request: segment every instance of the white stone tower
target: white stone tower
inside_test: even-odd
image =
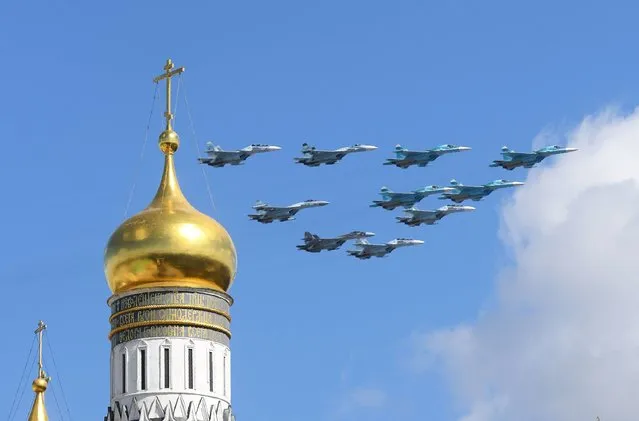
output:
[[[230,308],[234,300],[227,293],[234,279],[236,270],[236,252],[230,236],[219,223],[193,208],[181,192],[175,172],[173,157],[179,146],[179,137],[172,127],[171,100],[171,78],[183,72],[184,68],[174,69],[172,62],[168,60],[163,74],[155,78],[154,82],[166,81],[166,128],[160,136],[159,145],[165,156],[163,176],[155,197],[147,208],[127,220],[112,234],[105,252],[105,274],[113,295],[107,300],[111,310],[110,405],[104,421],[234,421],[231,406]]]

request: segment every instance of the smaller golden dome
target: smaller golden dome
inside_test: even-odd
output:
[[[116,294],[142,288],[157,287],[188,287],[212,289],[225,292],[230,288],[236,272],[236,251],[230,236],[221,224],[195,209],[184,196],[179,186],[174,166],[173,154],[179,146],[179,136],[169,126],[160,136],[159,145],[165,156],[164,170],[161,182],[154,199],[147,208],[127,220],[112,234],[105,251],[105,273],[111,291]]]

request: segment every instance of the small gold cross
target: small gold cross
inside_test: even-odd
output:
[[[183,73],[186,69],[184,67],[180,67],[174,70],[174,65],[171,59],[168,59],[164,67],[165,73],[156,77],[152,80],[156,83],[166,78],[166,110],[164,114],[166,121],[166,129],[171,131],[171,121],[173,118],[171,111],[171,78],[176,75]]]

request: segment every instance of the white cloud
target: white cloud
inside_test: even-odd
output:
[[[384,390],[374,387],[357,387],[347,389],[341,394],[337,405],[331,409],[328,419],[332,420],[351,419],[353,416],[361,414],[371,410],[379,410],[386,407],[388,400],[388,395]]]
[[[564,143],[581,150],[564,156],[549,158],[544,166],[529,171],[526,186],[517,189],[511,202],[503,205],[500,235],[514,261],[513,267],[504,270],[497,282],[494,301],[472,324],[415,336],[417,368],[441,368],[459,400],[466,421],[509,421],[514,420],[585,421],[600,416],[602,421],[630,421],[639,418],[639,283],[639,109],[625,116],[610,108],[599,115],[587,118],[565,137]],[[563,137],[545,133],[559,143]]]
[[[387,396],[385,392],[379,389],[371,388],[359,388],[352,391],[350,395],[349,400],[352,404],[358,407],[369,408],[379,408],[384,406],[387,400]]]

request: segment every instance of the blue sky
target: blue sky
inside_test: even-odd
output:
[[[122,220],[132,184],[137,183],[129,214],[146,207],[160,181],[162,158],[155,143],[161,128],[161,95],[156,107],[143,159],[139,158],[154,90],[152,82],[168,57],[187,68],[178,100],[175,126],[183,142],[175,160],[182,189],[194,206],[218,219],[232,235],[238,252],[238,274],[233,288],[233,403],[239,420],[381,420],[393,416],[409,421],[427,419],[455,420],[464,410],[437,372],[419,373],[410,366],[411,335],[474,319],[493,293],[497,274],[510,256],[498,237],[500,204],[512,193],[498,191],[479,204],[474,214],[454,215],[433,227],[410,228],[394,223],[395,213],[367,207],[383,184],[397,191],[446,182],[453,177],[469,185],[499,178],[525,179],[526,172],[509,172],[487,167],[502,145],[529,150],[536,135],[549,128],[560,131],[611,102],[633,107],[639,94],[639,60],[635,51],[637,6],[629,1],[552,2],[464,1],[287,1],[189,2],[77,2],[54,0],[36,5],[16,2],[4,6],[0,22],[0,49],[3,59],[3,93],[0,109],[4,151],[2,209],[4,241],[1,246],[0,275],[6,290],[0,312],[10,346],[1,347],[0,408],[10,408],[37,319],[44,318],[73,418],[102,418],[108,404],[108,295],[102,264],[104,245]],[[425,240],[424,246],[401,250],[386,259],[359,261],[340,251],[315,255],[295,250],[306,229],[326,236],[353,230],[374,231],[380,241],[409,236]],[[284,150],[250,159],[244,167],[205,170],[216,207],[211,206],[195,148],[210,140],[230,149],[253,143],[277,144]],[[402,170],[380,165],[397,143],[418,149],[451,142],[471,146],[473,151],[441,158],[430,168]],[[328,149],[360,142],[378,145],[378,151],[350,156],[334,167],[307,168],[292,163],[304,140]],[[301,212],[295,222],[266,225],[253,223],[246,216],[256,200],[285,205],[309,198],[331,201],[328,207]],[[16,419],[24,418],[32,397],[27,391]],[[52,397],[47,398],[51,419],[61,420]],[[195,133],[189,128],[184,92],[194,121]],[[430,197],[420,207],[438,207],[443,203]]]

